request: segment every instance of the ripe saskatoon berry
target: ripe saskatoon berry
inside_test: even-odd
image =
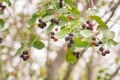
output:
[[[58,28],[55,28],[55,31],[58,31]]]
[[[104,43],[102,41],[98,41],[99,45],[100,44]]]
[[[74,40],[70,40],[70,43],[73,44],[74,42]]]
[[[59,3],[60,8],[64,7],[63,6],[62,1],[64,0],[60,0]]]
[[[69,48],[72,46],[71,43],[68,43],[67,46]]]
[[[108,50],[106,50],[105,53],[108,54],[111,52]]]
[[[53,23],[59,24],[59,20],[56,18],[52,18],[51,21]]]
[[[69,37],[65,37],[65,41],[68,41],[69,39]]]
[[[76,57],[78,60],[80,58],[80,54],[77,54]]]
[[[69,36],[73,37],[73,33],[69,33]]]
[[[21,53],[20,58],[23,58],[25,56],[22,54]]]
[[[71,20],[74,18],[70,15],[68,15],[68,18]]]
[[[95,41],[96,40],[96,36],[93,36],[92,39],[93,40]]]
[[[82,28],[85,29],[86,27],[85,23],[84,25],[83,23]]]
[[[102,56],[105,56],[107,54],[104,52],[102,52]]]
[[[57,42],[59,40],[56,38],[54,38],[54,41]]]
[[[25,62],[28,58],[24,56],[23,59]]]
[[[3,40],[0,36],[0,42],[1,44]]]
[[[42,22],[42,20],[40,19],[37,20],[40,22]]]
[[[101,47],[100,46],[99,51],[103,51],[104,49],[105,48]]]
[[[73,55],[76,55],[76,52],[72,52]]]
[[[97,43],[95,43],[95,46],[98,47],[100,45]]]
[[[88,26],[85,28],[89,30],[91,28]]]
[[[86,23],[88,24],[92,21],[89,20],[87,20]]]
[[[54,39],[56,37],[52,36],[51,35],[51,39]]]
[[[26,50],[22,52],[23,55],[27,55],[28,53],[28,51]]]

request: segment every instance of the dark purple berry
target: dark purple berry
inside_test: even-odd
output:
[[[0,36],[0,42],[1,44],[3,40]]]
[[[85,28],[89,30],[91,28],[88,26]]]
[[[42,20],[40,19],[37,20],[40,22],[42,22]]]
[[[87,20],[86,23],[88,24],[92,21],[89,20]]]
[[[25,62],[28,58],[24,56],[23,59]]]
[[[97,47],[99,46],[99,43],[97,43],[93,44]]]
[[[65,37],[65,41],[68,41],[69,39],[69,37]]]
[[[51,21],[53,23],[59,24],[59,20],[56,18],[52,18]]]
[[[76,52],[72,52],[73,55],[76,55]]]
[[[56,37],[52,36],[51,35],[51,39],[54,39]]]
[[[70,43],[73,44],[74,42],[74,40],[70,40]]]
[[[105,48],[101,47],[100,46],[99,51],[103,51],[104,49]]]
[[[86,24],[83,24],[82,27],[84,30],[86,28]]]
[[[27,55],[28,53],[28,51],[26,50],[22,52],[24,54],[22,55]]]
[[[108,54],[111,52],[108,50],[106,50],[105,53]]]
[[[98,41],[99,45],[100,44],[104,43],[102,41]]]
[[[80,54],[77,54],[76,57],[78,60],[80,58]]]
[[[104,52],[102,52],[102,56],[105,56],[107,54]]]
[[[73,37],[73,33],[69,33],[69,36]]]
[[[93,36],[92,39],[93,40],[95,41],[96,40],[96,36]]]
[[[25,56],[22,54],[21,53],[20,58],[23,58]]]
[[[55,33],[53,32],[51,32],[51,35],[55,35]]]
[[[67,46],[69,48],[73,45],[70,43],[68,43]]]

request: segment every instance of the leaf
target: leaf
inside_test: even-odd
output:
[[[107,43],[108,46],[113,46],[111,45],[116,46],[117,44],[117,42],[112,39],[109,39]]]
[[[37,38],[35,37],[37,36],[34,36],[30,38],[30,40],[27,45],[29,48],[32,47]]]
[[[116,34],[112,31],[108,31],[104,32],[103,36],[109,39],[113,39],[115,35]]]
[[[36,14],[34,14],[30,20],[29,19],[28,24],[32,26],[33,25],[35,24],[36,20],[39,16]]]
[[[99,24],[98,29],[102,31],[104,31],[108,30],[108,27],[102,20],[99,16],[91,16],[91,18],[97,22]]]
[[[3,11],[0,11],[0,15],[4,14],[3,13]]]
[[[0,18],[0,28],[4,27],[4,23],[3,19]]]
[[[89,30],[84,30],[80,31],[80,33],[83,37],[88,38],[93,36],[93,33]]]
[[[37,39],[34,43],[33,46],[34,47],[37,49],[41,49],[45,47],[44,43]]]
[[[21,46],[22,47],[18,48],[17,53],[16,51],[15,56],[19,55],[23,49],[25,47]]]
[[[46,16],[41,19],[45,22],[48,21],[50,21],[53,17],[54,19],[54,15],[48,15],[50,16]]]
[[[66,16],[62,15],[59,17],[59,25],[63,26],[68,22],[70,21]]]
[[[59,31],[59,32],[55,34],[55,38],[56,37],[60,39],[65,37],[67,33],[66,30],[63,30]]]
[[[84,48],[92,46],[91,44],[86,41],[83,41],[78,38],[74,38],[74,42],[73,46],[76,47],[86,47]]]
[[[48,33],[52,31],[52,29],[57,25],[52,23],[51,23],[47,30]]]
[[[7,3],[8,3],[9,6],[11,6],[11,1],[9,0],[3,0]]]
[[[67,50],[66,57],[66,61],[69,62],[75,62],[76,61],[76,57],[71,53],[73,52],[72,48],[68,48]]]

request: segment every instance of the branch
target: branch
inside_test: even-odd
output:
[[[109,80],[112,80],[113,76],[114,78],[115,76],[119,71],[120,67],[118,67],[112,75],[111,75]]]

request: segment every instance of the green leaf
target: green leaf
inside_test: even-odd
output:
[[[32,26],[33,25],[35,24],[36,20],[39,16],[36,14],[34,14],[30,20],[29,19],[28,24]]]
[[[54,15],[48,15],[50,16],[46,16],[41,19],[45,22],[48,21],[50,21],[53,17],[54,19]]]
[[[11,1],[9,0],[3,0],[7,3],[8,3],[9,6],[11,6]]]
[[[108,27],[102,20],[99,16],[91,16],[91,18],[97,22],[99,24],[98,29],[102,31],[104,31],[108,30]]]
[[[109,39],[113,39],[115,35],[116,34],[112,31],[107,31],[103,33],[103,36]]]
[[[55,38],[56,37],[60,39],[65,37],[67,33],[66,30],[60,30],[59,32],[55,34]]]
[[[78,38],[74,38],[74,42],[73,46],[76,47],[86,47],[84,48],[92,46],[91,44],[86,41],[83,41]]]
[[[71,53],[73,52],[72,48],[68,48],[67,50],[66,57],[66,61],[69,62],[75,62],[76,61],[76,57]]]
[[[3,19],[0,19],[0,28],[4,27],[4,23]]]
[[[42,42],[38,39],[34,42],[33,47],[35,47],[37,49],[41,49],[45,47],[44,43]]]
[[[68,22],[70,21],[66,16],[62,15],[59,17],[59,25],[63,26]]]
[[[108,46],[113,46],[111,45],[116,46],[117,44],[117,42],[112,39],[109,39],[107,43]]]
[[[89,30],[84,30],[80,31],[80,33],[83,37],[88,38],[93,36],[93,33]]]
[[[17,53],[16,51],[15,56],[19,55],[23,49],[25,47],[21,46],[22,47],[18,48]]]
[[[48,33],[52,31],[52,29],[57,25],[52,23],[51,23],[47,30]]]
[[[0,15],[4,14],[3,13],[3,11],[0,11]]]
[[[4,78],[7,79],[8,79],[8,78],[10,75],[10,73],[6,73],[5,75],[4,73]]]
[[[29,48],[32,47],[37,38],[36,36],[32,36],[30,39],[30,40],[27,45]]]

